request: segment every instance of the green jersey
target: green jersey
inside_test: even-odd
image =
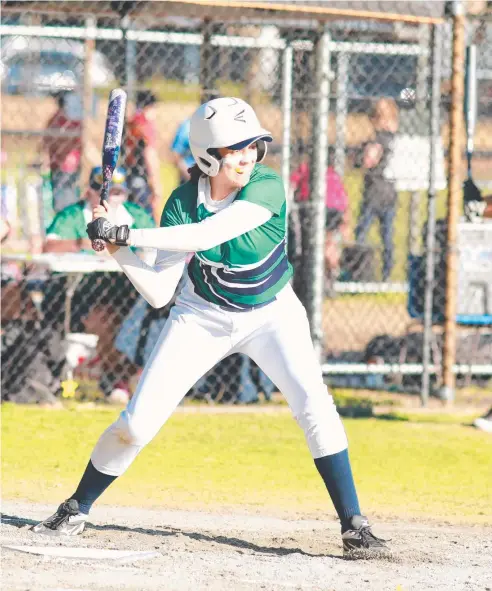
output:
[[[254,168],[249,183],[236,194],[235,201],[242,200],[257,204],[271,211],[273,215],[267,222],[248,232],[208,250],[195,253],[188,266],[188,273],[197,294],[208,301],[231,310],[246,310],[269,303],[274,300],[277,293],[285,286],[292,276],[292,268],[288,260],[286,250],[286,203],[284,187],[281,179],[275,171],[258,163]],[[197,223],[214,214],[200,196],[198,185],[189,182],[175,189],[166,204],[161,221],[161,227]]]

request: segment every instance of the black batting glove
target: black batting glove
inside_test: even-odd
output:
[[[103,216],[94,220],[87,225],[87,233],[90,240],[92,241],[100,239],[108,243],[120,246],[127,246],[128,244],[130,231],[128,225],[117,226],[113,224]]]

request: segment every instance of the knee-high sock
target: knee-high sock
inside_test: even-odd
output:
[[[325,484],[341,522],[342,532],[350,528],[349,520],[352,516],[361,514],[351,468],[347,449],[332,455],[328,455],[314,460],[316,466]]]
[[[90,460],[75,493],[70,497],[78,501],[81,513],[88,514],[93,504],[117,477],[115,476],[108,475],[98,471],[93,465]]]

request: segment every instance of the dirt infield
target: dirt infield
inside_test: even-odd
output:
[[[392,539],[393,556],[390,560],[346,561],[342,557],[338,525],[335,521],[295,519],[288,520],[261,515],[221,514],[181,511],[145,510],[100,506],[93,510],[92,523],[81,538],[61,539],[31,534],[28,527],[51,513],[54,507],[6,501],[2,508],[2,545],[56,546],[148,551],[158,552],[153,559],[131,563],[92,562],[76,559],[44,558],[2,549],[2,588],[6,590],[119,590],[164,589],[168,591],[216,590],[239,591],[257,589],[276,591],[288,589],[333,590],[340,591],[358,589],[383,591],[438,590],[490,591],[490,557],[492,553],[492,528],[397,522],[376,524],[375,533]]]

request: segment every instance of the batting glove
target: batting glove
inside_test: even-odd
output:
[[[93,241],[100,239],[108,243],[120,246],[127,246],[129,243],[129,239],[130,231],[128,225],[117,226],[113,224],[104,217],[101,217],[94,220],[87,225],[87,232],[89,239]]]

